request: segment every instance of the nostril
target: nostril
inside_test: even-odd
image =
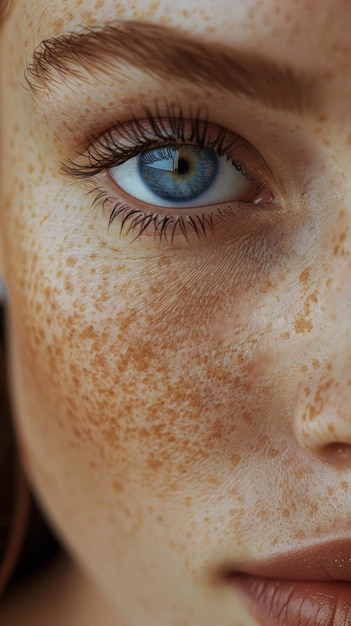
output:
[[[351,444],[340,441],[336,441],[338,442],[333,442],[321,447],[317,452],[318,456],[322,458],[329,463],[334,465],[347,466],[351,466]]]

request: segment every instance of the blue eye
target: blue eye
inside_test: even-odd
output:
[[[113,180],[120,188],[131,196],[142,202],[157,206],[182,208],[220,204],[224,202],[247,201],[251,193],[254,183],[235,166],[227,155],[219,156],[214,149],[190,144],[182,144],[157,147],[143,152],[120,165],[110,168],[109,172]]]

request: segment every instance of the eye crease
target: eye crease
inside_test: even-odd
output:
[[[175,116],[173,109],[167,117],[152,114],[149,110],[147,118],[137,118],[111,129],[95,140],[84,155],[76,161],[69,161],[62,164],[62,171],[79,180],[90,180],[97,185],[88,193],[93,199],[93,206],[101,206],[110,224],[115,220],[120,219],[120,235],[134,233],[138,239],[142,234],[151,233],[164,237],[170,232],[172,241],[179,231],[187,240],[190,230],[200,239],[213,231],[216,217],[222,220],[230,213],[230,207],[267,205],[275,198],[266,183],[266,168],[263,161],[252,146],[241,136],[201,118],[198,111],[194,117],[184,117],[181,110],[177,108]],[[104,173],[106,185],[100,183],[99,176]]]

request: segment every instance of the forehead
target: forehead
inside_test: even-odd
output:
[[[351,97],[351,81],[347,80],[351,72],[351,38],[349,32],[351,21],[351,0],[249,0],[178,0],[175,4],[173,0],[120,0],[68,0],[35,0],[31,2],[24,0],[14,0],[13,11],[14,24],[22,32],[19,41],[24,41],[26,57],[44,39],[59,35],[63,32],[116,20],[132,20],[144,22],[151,22],[180,30],[194,39],[204,40],[257,53],[292,65],[297,70],[304,69],[319,74],[324,82],[329,83],[333,99],[338,100],[336,90],[341,89],[339,101],[344,102]],[[346,111],[349,117],[349,106]]]
[[[118,19],[156,22],[169,26],[180,27],[186,32],[204,35],[210,39],[220,37],[224,44],[231,44],[235,36],[235,42],[260,47],[264,45],[266,51],[276,46],[277,42],[284,43],[283,54],[293,46],[297,59],[303,58],[306,63],[305,51],[318,43],[322,52],[339,42],[338,51],[346,53],[342,48],[350,43],[349,29],[351,14],[351,0],[264,0],[178,0],[176,4],[171,0],[122,0],[118,2],[111,0],[52,0],[35,0],[29,3],[24,0],[14,0],[15,7],[30,28],[36,38],[56,35],[62,30]],[[295,47],[298,41],[301,47]]]
[[[36,46],[44,39],[58,36],[63,33],[94,25],[100,25],[117,20],[133,20],[137,22],[150,22],[180,31],[194,40],[209,42],[233,49],[260,55],[289,65],[298,72],[304,70],[307,74],[316,76],[325,89],[326,99],[321,108],[323,112],[330,112],[339,125],[350,121],[351,82],[349,78],[351,73],[351,39],[349,33],[349,26],[351,22],[351,0],[345,0],[228,0],[178,0],[176,4],[171,0],[122,0],[118,2],[111,0],[50,0],[35,0],[29,3],[25,0],[14,0],[12,26],[17,31],[16,40],[23,42],[23,49],[18,51],[26,64]]]

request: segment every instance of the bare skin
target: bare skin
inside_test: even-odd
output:
[[[12,386],[18,434],[27,473],[52,522],[77,562],[58,572],[58,587],[85,570],[92,579],[89,602],[100,608],[102,592],[113,622],[119,626],[254,626],[258,624],[238,597],[214,580],[224,560],[239,564],[347,533],[351,511],[351,342],[350,329],[351,239],[351,95],[350,4],[347,0],[299,1],[188,0],[183,2],[137,2],[15,0],[13,11],[2,29],[1,270],[9,291]],[[216,219],[214,231],[199,239],[190,228],[188,242],[178,229],[173,243],[145,234],[121,233],[117,218],[107,229],[106,214],[113,202],[91,211],[92,183],[63,174],[61,164],[80,157],[96,136],[134,118],[145,118],[145,106],[156,117],[156,99],[164,120],[172,103],[183,108],[186,117],[205,106],[211,132],[220,126],[244,137],[250,147],[237,155],[264,189],[263,201],[244,203]],[[117,19],[162,25],[201,45],[211,43],[214,49],[253,54],[289,65],[296,74],[305,73],[315,88],[310,107],[292,111],[211,85],[196,85],[171,75],[158,78],[139,68],[116,67],[110,59],[109,71],[91,71],[87,64],[78,76],[56,75],[56,84],[44,88],[29,74],[30,89],[22,76],[35,48],[42,40],[84,26],[100,25]],[[63,606],[62,623],[81,624],[88,604],[78,585],[72,608]],[[101,171],[97,184],[113,197],[128,197]],[[133,204],[143,211],[142,197]],[[41,581],[34,596],[41,598]]]

